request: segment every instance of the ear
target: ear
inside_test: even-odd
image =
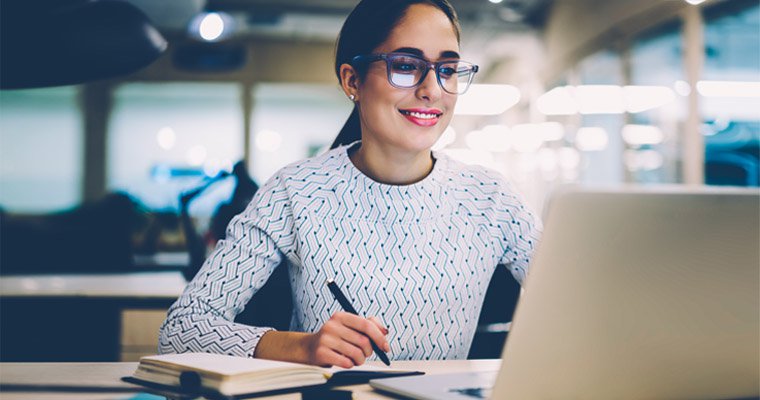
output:
[[[348,64],[342,64],[339,69],[341,81],[341,86],[343,90],[347,97],[351,98],[352,94],[354,96],[353,101],[355,102],[359,100],[359,85],[360,83],[358,74],[354,67]]]

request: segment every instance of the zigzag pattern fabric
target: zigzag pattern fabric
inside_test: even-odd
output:
[[[433,172],[416,184],[401,186],[381,184],[362,174],[349,160],[347,147],[340,147],[322,155],[284,167],[260,189],[248,208],[229,223],[226,239],[221,241],[171,309],[161,330],[159,348],[160,353],[199,351],[252,357],[260,337],[272,328],[240,325],[232,321],[286,256],[293,293],[292,331],[316,332],[332,314],[342,310],[325,285],[326,279],[334,279],[361,314],[379,317],[389,329],[390,357],[397,360],[426,359],[464,359],[468,354],[489,280],[498,264],[506,265],[517,280],[523,282],[540,230],[540,223],[500,174],[482,167],[464,165],[436,152]]]

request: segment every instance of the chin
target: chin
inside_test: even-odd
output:
[[[411,151],[419,152],[428,151],[433,147],[442,134],[442,132],[436,132],[435,134],[430,136],[426,135],[422,137],[418,137],[419,140],[412,141],[407,143],[405,147]]]
[[[402,137],[397,137],[398,140],[394,141],[399,149],[403,151],[417,153],[428,151],[431,149],[442,135],[447,123],[446,121],[439,121],[436,125],[428,127],[422,127],[414,125],[410,125],[407,121],[403,121],[396,131],[402,133]]]

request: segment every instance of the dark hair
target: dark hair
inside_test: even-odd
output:
[[[353,58],[358,55],[368,54],[383,43],[403,17],[410,6],[416,4],[429,4],[441,10],[451,21],[458,43],[460,39],[460,29],[457,15],[448,0],[362,0],[349,15],[343,25],[336,43],[335,72],[340,83],[340,67],[344,64],[350,64]],[[358,106],[355,105],[348,119],[331,146],[333,148],[359,140],[361,135]],[[363,71],[357,70],[361,79]]]

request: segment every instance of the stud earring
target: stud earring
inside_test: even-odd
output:
[[[349,94],[349,98],[351,101],[355,101],[355,95],[351,94],[350,96]]]

